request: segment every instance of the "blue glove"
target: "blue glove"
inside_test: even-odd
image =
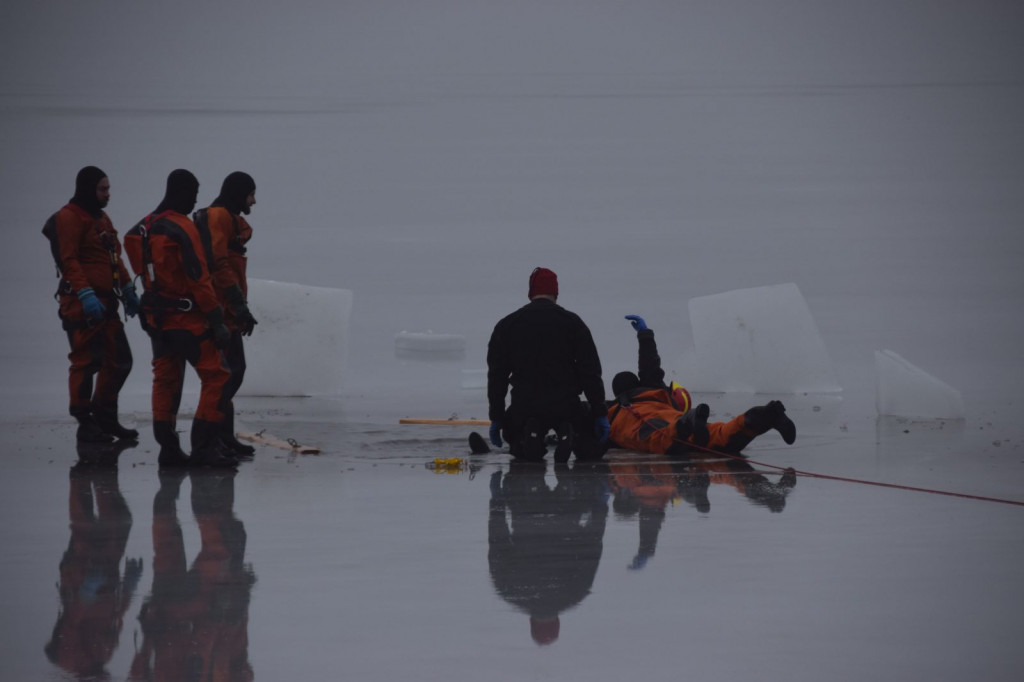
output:
[[[626,315],[624,319],[630,320],[633,327],[637,332],[644,331],[648,329],[648,328],[643,318],[637,315]]]
[[[106,311],[104,306],[97,297],[91,287],[87,287],[81,289],[76,292],[78,297],[82,304],[86,317],[92,320],[100,321],[104,318]]]
[[[609,436],[610,430],[610,425],[607,416],[601,416],[595,420],[595,434],[598,438],[600,443],[606,442]]]
[[[132,317],[138,315],[141,306],[140,301],[136,293],[136,290],[133,284],[129,284],[122,287],[122,300],[125,312],[127,316]]]
[[[503,444],[501,437],[501,424],[495,421],[491,423],[489,433],[489,439],[494,446],[500,448]]]

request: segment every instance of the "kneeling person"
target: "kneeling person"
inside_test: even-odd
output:
[[[557,304],[558,286],[556,273],[544,268],[536,268],[530,276],[528,295],[529,303],[499,321],[493,331],[488,348],[488,395],[491,443],[500,448],[504,437],[514,458],[539,461],[546,453],[545,439],[550,430],[556,432],[555,460],[565,462],[573,452],[580,459],[600,459],[608,433],[604,388],[599,357],[589,329],[580,317]],[[511,399],[507,410],[504,399],[511,385]],[[587,400],[579,400],[581,391]]]

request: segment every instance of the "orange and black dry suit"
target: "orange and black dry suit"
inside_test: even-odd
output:
[[[121,295],[121,287],[130,282],[130,277],[121,259],[121,247],[117,233],[106,213],[101,209],[95,195],[97,183],[105,176],[96,168],[97,177],[82,178],[74,198],[47,221],[44,232],[50,239],[52,254],[57,265],[60,282],[56,296],[59,303],[59,315],[69,340],[69,413],[81,422],[92,416],[104,421],[116,421],[119,393],[132,367],[133,360],[122,323],[118,316],[118,300]],[[106,310],[105,318],[99,321],[88,320],[76,292],[91,287]]]
[[[609,403],[610,440],[618,447],[637,451],[662,454],[677,454],[686,452],[693,439],[690,435],[685,441],[678,438],[676,424],[690,408],[689,394],[682,390],[671,390],[665,383],[653,331],[646,329],[638,332],[638,373],[640,385],[617,395],[615,401]],[[762,407],[755,407],[727,422],[707,423],[710,438],[706,447],[732,453],[738,453],[755,438],[771,428],[771,422],[757,412]]]
[[[256,579],[251,567],[245,563],[246,535],[244,524],[233,512],[234,476],[211,471],[192,471],[191,476],[191,504],[199,532],[200,549],[189,569],[176,503],[183,475],[162,476],[160,488],[154,497],[152,533],[153,538],[152,588],[139,613],[142,636],[131,665],[127,680],[190,680],[209,682],[252,682],[254,674],[248,655],[248,622],[252,588]]]
[[[106,667],[118,645],[124,616],[130,605],[142,568],[142,559],[127,559],[122,575],[121,565],[132,525],[132,516],[118,485],[117,468],[77,464],[71,469],[69,498],[70,542],[61,560],[59,590],[61,605],[51,638],[44,648],[49,661],[81,679],[108,679]]]
[[[143,279],[145,292],[141,298],[144,324],[153,342],[153,381],[152,404],[155,436],[162,446],[177,447],[177,437],[174,428],[180,403],[186,362],[194,367],[201,381],[200,397],[193,422],[192,448],[202,447],[215,437],[215,432],[226,415],[225,386],[231,376],[210,334],[211,320],[222,319],[223,313],[213,287],[200,236],[193,222],[181,212],[166,208],[166,202],[129,231],[124,243],[132,267]]]
[[[246,245],[252,237],[252,228],[241,214],[249,210],[248,197],[255,192],[255,183],[247,173],[233,172],[225,178],[220,194],[210,207],[196,212],[192,218],[203,240],[214,288],[225,314],[225,321],[231,333],[230,341],[223,353],[231,375],[225,389],[226,412],[223,435],[229,442],[234,440],[234,407],[232,401],[243,381],[246,369],[246,362],[242,336],[251,334],[255,324],[247,305],[248,286],[246,272],[247,266]]]

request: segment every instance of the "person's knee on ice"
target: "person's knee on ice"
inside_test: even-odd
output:
[[[700,447],[704,447],[708,444],[710,437],[707,423],[710,412],[708,404],[701,403],[688,411],[676,421],[676,431],[677,437],[680,441],[692,443]]]

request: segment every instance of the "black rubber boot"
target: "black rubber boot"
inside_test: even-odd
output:
[[[99,427],[103,432],[112,436],[118,439],[133,440],[137,440],[139,436],[138,430],[127,428],[120,424],[117,417],[116,409],[111,410],[105,409],[94,409],[95,420]]]
[[[703,447],[708,444],[710,436],[707,426],[710,410],[708,404],[700,403],[687,412],[677,420],[676,425],[677,439],[686,442],[691,442],[699,447]]]
[[[78,443],[110,443],[114,441],[114,437],[104,431],[90,413],[83,415],[74,415],[79,424],[76,434],[76,439]]]
[[[786,414],[785,406],[779,401],[775,400],[769,402],[766,407],[772,416],[772,427],[779,432],[786,444],[791,444],[795,442],[796,432],[796,428],[794,423]]]
[[[528,418],[524,424],[521,440],[521,458],[530,461],[537,461],[542,460],[545,455],[547,450],[544,441],[545,434],[541,429],[538,421],[534,418]]]
[[[238,461],[220,441],[221,424],[198,419],[193,419],[191,434],[191,440],[192,450],[190,459],[192,466],[215,468],[234,468],[238,466]]]
[[[490,452],[490,449],[485,440],[478,432],[471,432],[468,440],[470,449],[472,454],[485,454]]]
[[[759,434],[764,433],[772,429],[777,430],[787,444],[791,444],[795,441],[796,433],[795,424],[786,415],[784,406],[780,401],[774,400],[767,404],[749,409],[745,414],[745,427]]]
[[[161,469],[181,469],[189,466],[189,457],[181,448],[179,439],[172,422],[168,421],[154,421],[153,425],[155,438],[160,447],[158,458],[158,464]]]
[[[554,451],[554,460],[558,463],[564,463],[568,461],[572,452],[574,441],[574,430],[571,422],[560,422],[555,430],[556,445]]]
[[[237,458],[249,460],[253,459],[256,451],[255,447],[248,444],[243,443],[236,438],[234,427],[234,412],[227,414],[224,421],[221,426],[220,439],[229,451]]]

